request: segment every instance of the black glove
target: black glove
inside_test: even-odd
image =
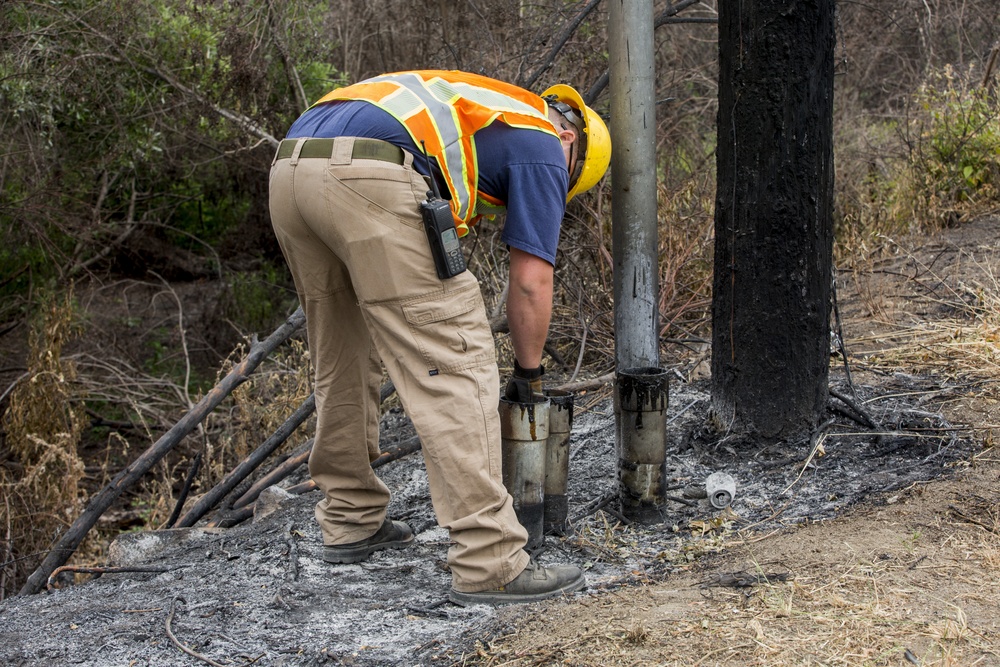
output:
[[[515,359],[514,366],[514,373],[506,385],[505,396],[506,400],[522,403],[530,403],[541,402],[545,400],[541,380],[545,367],[540,365],[533,369],[523,369]]]

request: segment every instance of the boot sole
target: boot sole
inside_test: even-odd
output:
[[[334,551],[334,547],[325,546],[322,558],[326,562],[334,564],[351,564],[361,562],[365,560],[372,554],[378,551],[388,549],[403,549],[409,546],[414,542],[412,534],[407,540],[397,540],[361,547],[357,547],[349,549],[338,549]]]
[[[527,594],[514,594],[497,591],[487,591],[468,593],[457,591],[452,589],[449,594],[449,600],[453,603],[463,607],[468,605],[479,604],[496,605],[530,603],[540,601],[583,590],[586,586],[586,580],[583,576],[578,579],[572,581],[557,589],[543,593]]]

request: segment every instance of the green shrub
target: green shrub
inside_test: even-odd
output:
[[[918,220],[946,225],[980,214],[995,206],[1000,180],[1000,109],[991,90],[972,83],[970,73],[959,77],[949,66],[933,76],[917,92],[918,113],[914,120],[916,141],[909,166],[913,178],[916,209],[913,214]]]

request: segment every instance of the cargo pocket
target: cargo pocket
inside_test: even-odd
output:
[[[479,286],[475,283],[443,295],[439,293],[401,304],[404,316],[431,375],[455,372],[496,361],[495,348]]]

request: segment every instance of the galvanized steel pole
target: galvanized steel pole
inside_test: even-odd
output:
[[[653,0],[610,0],[609,31],[613,201],[612,205],[615,315],[616,383],[615,399],[620,507],[625,518],[650,525],[666,520],[665,480],[666,476],[666,412],[668,401],[667,373],[659,368],[656,156],[655,151],[656,110],[654,92]]]
[[[654,17],[652,0],[610,0],[609,29],[612,160],[612,193],[616,364],[618,369],[659,366],[658,328],[658,284],[655,135],[656,125],[654,90]]]

